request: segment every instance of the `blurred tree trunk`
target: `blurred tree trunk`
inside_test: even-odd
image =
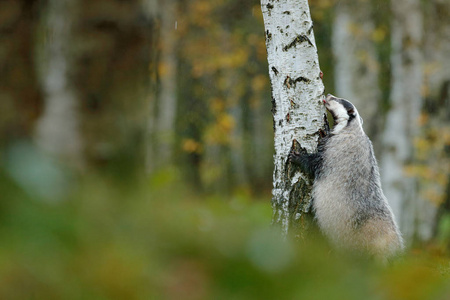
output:
[[[153,32],[150,39],[150,46],[149,77],[149,86],[147,96],[148,109],[147,124],[145,142],[145,160],[146,172],[149,173],[155,169],[155,156],[156,158],[155,142],[157,110],[157,88],[158,84],[157,80],[158,68],[158,51],[155,50],[157,44],[159,46],[159,35],[160,27],[155,24],[153,26]],[[143,11],[147,19],[156,21],[158,9],[158,0],[142,0]]]
[[[382,176],[384,191],[391,205],[405,239],[410,242],[413,237],[428,238],[432,230],[423,224],[421,217],[425,203],[419,196],[417,192],[417,181],[405,172],[406,165],[412,162],[414,153],[413,139],[419,134],[419,118],[422,101],[423,72],[422,68],[423,58],[421,47],[422,43],[422,12],[419,0],[400,0],[391,2],[391,8],[393,13],[391,27],[391,55],[392,85],[390,98],[392,109],[388,112],[383,140],[385,148],[381,163]]]
[[[45,18],[43,26],[46,33],[41,60],[39,61],[43,88],[45,95],[44,111],[37,123],[35,139],[39,147],[49,154],[62,160],[72,166],[81,167],[84,163],[82,148],[83,143],[80,131],[80,123],[79,102],[70,73],[74,68],[73,49],[72,45],[73,37],[72,27],[74,20],[76,5],[76,0],[48,0]]]
[[[273,222],[281,225],[284,234],[294,227],[301,226],[300,233],[305,230],[303,220],[307,219],[311,203],[311,183],[306,176],[297,171],[291,172],[291,166],[286,163],[287,158],[295,138],[310,152],[314,151],[317,145],[318,131],[322,127],[324,110],[321,100],[323,95],[324,89],[320,76],[320,70],[308,3],[306,0],[282,0],[278,1],[262,0],[261,4],[265,27],[266,43],[268,55],[269,72],[272,88],[272,109],[275,135],[274,176],[273,197],[272,202],[274,213]]]
[[[448,109],[441,109],[437,107],[439,105],[448,108],[448,103],[441,102],[445,96],[445,90],[448,86],[450,81],[450,61],[449,57],[450,49],[450,2],[441,0],[433,0],[427,2],[426,6],[427,10],[427,17],[425,25],[426,34],[424,38],[424,46],[426,67],[424,80],[426,85],[426,94],[428,98],[435,99],[437,102],[433,108],[439,114],[437,118],[448,121],[450,116],[445,114]]]
[[[173,163],[173,155],[175,144],[175,122],[177,106],[177,65],[178,63],[176,39],[177,22],[176,18],[177,10],[177,0],[164,0],[159,2],[161,22],[160,59],[159,66],[160,88],[158,100],[157,139],[158,151],[156,157],[159,168]]]
[[[234,126],[232,130],[231,135],[230,153],[231,159],[232,175],[234,182],[235,186],[248,186],[249,182],[246,163],[244,147],[245,143],[244,142],[245,136],[244,131],[243,108],[242,97],[238,95],[234,97],[231,92],[231,96],[234,100],[229,110],[230,114],[234,120]],[[234,80],[239,78],[236,76],[234,76]],[[230,90],[231,91],[235,90],[232,87]]]
[[[334,77],[336,94],[340,97],[348,99],[355,104],[364,120],[364,129],[378,150],[378,132],[382,125],[381,123],[382,119],[379,113],[379,106],[381,94],[378,82],[379,70],[378,62],[375,44],[372,38],[375,28],[371,13],[372,11],[371,2],[367,0],[349,1],[351,0],[342,0],[336,5],[332,36],[332,48],[333,54],[336,60]]]
[[[272,150],[271,142],[272,136],[268,130],[268,115],[267,113],[269,105],[264,105],[260,99],[264,99],[264,93],[255,102],[251,104],[250,114],[251,126],[249,134],[251,138],[250,144],[251,148],[251,155],[249,156],[251,167],[251,176],[253,183],[254,189],[259,191],[267,189],[261,189],[261,186],[267,186],[267,180],[268,182],[267,174],[269,174],[272,168],[270,156],[272,155],[271,148]]]
[[[249,181],[245,157],[244,144],[245,135],[244,130],[244,116],[243,112],[244,108],[244,101],[245,87],[241,83],[242,78],[240,77],[239,70],[229,65],[224,71],[225,91],[224,89],[225,102],[228,106],[227,113],[232,117],[233,123],[230,135],[229,151],[231,167],[230,170],[230,176],[234,186],[248,186]],[[223,46],[226,52],[232,52],[232,34],[229,29],[223,31]]]
[[[39,18],[39,1],[11,0],[0,1],[0,81],[0,148],[4,150],[4,146],[13,140],[31,136],[34,123],[38,116],[41,110],[42,100],[42,94],[35,70],[35,47],[34,45],[37,25]]]
[[[428,221],[434,223],[436,232],[441,217],[450,214],[450,173],[448,172],[450,165],[450,152],[446,148],[450,141],[450,60],[448,56],[450,52],[450,1],[433,0],[426,3],[425,38],[424,36],[425,54],[425,68],[424,76],[426,96],[426,101],[423,110],[427,117],[422,135],[433,144],[433,152],[427,153],[425,163],[428,168],[432,171],[433,177],[426,183],[428,190],[431,190],[439,198],[430,199],[435,205],[439,206],[439,212],[437,216],[435,210],[428,210]],[[443,181],[441,178],[447,178]]]
[[[148,94],[149,78],[149,64],[152,48],[153,22],[143,11],[142,0],[125,1],[105,0],[90,1],[86,0],[80,0],[75,2],[70,48],[73,49],[73,54],[70,80],[76,88],[80,106],[83,137],[86,159],[97,167],[106,167],[111,166],[119,173],[125,169],[143,166],[149,102]]]

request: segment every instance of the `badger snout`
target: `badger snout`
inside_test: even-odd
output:
[[[330,105],[330,101],[338,99],[336,97],[330,94],[326,94],[328,95],[322,100],[325,106],[326,106]]]
[[[324,100],[325,103],[330,101],[332,100],[336,100],[337,98],[331,94],[329,94],[325,97],[327,98]]]

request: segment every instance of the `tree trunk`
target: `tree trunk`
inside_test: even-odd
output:
[[[255,102],[251,104],[250,115],[251,124],[250,131],[250,138],[251,136],[250,144],[251,150],[249,158],[252,160],[250,164],[251,177],[254,188],[260,190],[262,185],[267,186],[268,179],[267,176],[272,168],[269,156],[273,155],[269,151],[271,148],[271,141],[272,135],[268,124],[269,118],[267,114],[268,108],[270,108],[270,104],[266,103],[262,103],[262,99],[266,98],[263,92],[260,97],[255,97]]]
[[[450,59],[447,58],[450,51],[450,1],[433,0],[427,2],[427,17],[425,29],[426,34],[424,37],[425,62],[427,67],[424,80],[426,85],[427,97],[435,99],[443,98],[443,90],[450,82]],[[438,118],[444,120],[449,120],[448,115],[445,115],[446,109],[438,109]],[[441,105],[449,104],[441,102]]]
[[[161,58],[159,66],[160,86],[160,93],[158,99],[157,139],[158,145],[158,161],[157,166],[162,167],[172,163],[175,140],[175,121],[177,105],[177,67],[176,38],[177,22],[176,18],[177,8],[177,0],[165,0],[160,2],[161,22]]]
[[[86,159],[98,168],[121,167],[120,172],[143,167],[145,141],[148,118],[148,89],[151,42],[153,34],[153,24],[151,18],[146,17],[142,12],[142,0],[117,1],[113,0],[80,0],[76,1],[75,18],[73,26],[73,38],[70,42],[70,46],[74,49],[74,62],[71,70],[71,79],[76,88],[82,112],[82,128],[85,153]]]
[[[243,109],[244,105],[243,101],[244,93],[244,87],[240,86],[241,76],[240,78],[239,70],[231,66],[229,66],[224,69],[223,74],[225,85],[224,96],[227,107],[227,113],[232,117],[233,125],[230,134],[230,140],[228,149],[230,158],[230,175],[233,185],[237,187],[248,186],[249,180],[247,170],[244,147],[245,132],[244,131],[244,114]],[[223,47],[226,52],[233,52],[233,48],[231,34],[229,29],[227,29],[222,33]]]
[[[41,149],[73,166],[79,167],[83,165],[82,142],[79,125],[80,121],[78,99],[70,77],[70,73],[74,66],[71,40],[73,36],[72,27],[74,20],[75,1],[71,0],[49,0],[46,15],[46,21],[44,25],[48,31],[47,39],[44,43],[43,58],[40,69],[42,70],[42,83],[45,96],[44,111],[37,124],[36,135],[36,142]]]
[[[0,20],[0,109],[0,151],[14,139],[28,138],[32,135],[33,125],[39,114],[42,102],[42,91],[40,88],[35,70],[35,52],[34,41],[36,34],[37,23],[39,10],[39,1],[19,0],[9,0],[5,1],[0,1],[0,11],[2,16]]]
[[[230,140],[230,152],[231,166],[233,179],[233,183],[237,186],[248,186],[249,181],[247,172],[244,148],[244,139],[245,137],[243,119],[243,105],[241,96],[236,95],[235,101],[232,101],[229,113],[234,120],[234,126],[231,133]],[[236,75],[234,78],[238,78]]]
[[[450,132],[450,61],[448,57],[450,50],[450,1],[433,0],[426,3],[426,12],[424,44],[424,51],[425,65],[427,69],[424,73],[424,77],[426,96],[426,101],[424,109],[424,113],[428,115],[427,120],[422,129],[422,137],[426,140],[428,145],[432,145],[427,152],[422,158],[422,162],[433,176],[424,179],[424,174],[418,174],[422,181],[421,188],[421,193],[428,195],[427,199],[440,208],[437,213],[435,209],[429,209],[427,218],[428,222],[433,224],[435,233],[439,228],[440,218],[450,214],[450,175],[448,171],[450,163],[450,154],[445,145],[449,142],[445,137],[446,133]],[[436,139],[433,134],[434,130],[439,133],[439,137]]]
[[[261,4],[265,27],[266,44],[268,55],[268,61],[272,90],[272,109],[275,135],[274,140],[275,144],[273,184],[273,197],[272,202],[274,213],[273,222],[281,225],[283,234],[287,234],[290,228],[302,223],[301,221],[309,211],[311,203],[311,182],[304,175],[297,171],[291,172],[291,166],[285,163],[295,138],[309,153],[316,150],[318,136],[318,130],[322,127],[324,110],[321,100],[324,92],[324,87],[320,77],[320,71],[311,18],[307,0],[262,0]]]
[[[155,27],[152,20],[156,19],[158,10],[158,0],[141,0],[145,17],[152,21],[153,32],[150,39],[149,77],[150,77],[147,97],[148,109],[146,134],[145,143],[145,168],[147,173],[150,173],[156,168],[155,157],[157,157],[155,141],[157,112],[156,111],[157,88],[158,84],[157,82],[158,66],[158,53],[155,49],[157,44],[159,46],[159,35],[160,29]]]
[[[422,35],[422,13],[419,0],[400,0],[391,2],[392,11],[391,38],[392,51],[391,56],[392,80],[392,86],[390,98],[392,107],[387,116],[386,125],[383,140],[385,148],[381,163],[381,167],[384,191],[390,203],[401,230],[407,242],[417,235],[421,238],[427,237],[431,232],[431,228],[423,228],[420,214],[423,210],[424,200],[419,198],[417,191],[417,183],[415,179],[405,173],[405,166],[413,160],[413,140],[419,131],[418,121],[422,102],[421,90],[423,82],[422,73],[423,56],[421,51]]]
[[[363,126],[365,131],[371,139],[374,144],[377,145],[377,131],[381,126],[381,118],[379,114],[379,106],[381,94],[378,83],[379,68],[376,55],[376,49],[372,37],[375,26],[371,15],[371,5],[370,1],[364,0],[355,1],[345,0],[336,5],[334,24],[333,23],[332,46],[333,54],[336,60],[334,71],[335,86],[336,94],[343,98],[348,99],[357,107],[360,114],[364,120]]]

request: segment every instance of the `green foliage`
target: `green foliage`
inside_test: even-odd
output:
[[[442,251],[431,254],[413,252],[388,267],[380,266],[366,259],[349,254],[336,253],[320,240],[282,240],[276,227],[271,226],[270,194],[255,198],[243,191],[227,197],[194,193],[179,182],[177,171],[167,170],[151,178],[142,177],[133,183],[117,185],[117,179],[91,175],[79,178],[77,183],[56,201],[49,202],[41,197],[34,197],[6,172],[1,173],[0,189],[4,198],[0,220],[0,299],[447,299],[450,295],[448,258]]]

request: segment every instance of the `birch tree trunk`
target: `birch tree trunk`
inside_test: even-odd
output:
[[[172,163],[172,159],[175,140],[175,121],[177,105],[177,65],[176,42],[176,29],[177,24],[176,17],[176,8],[177,0],[165,0],[159,2],[161,11],[161,58],[159,70],[160,70],[160,93],[158,101],[157,137],[158,145],[158,166],[163,166]]]
[[[381,127],[381,119],[379,113],[379,106],[381,94],[378,83],[379,68],[376,55],[376,50],[375,45],[372,39],[372,35],[375,26],[371,14],[371,5],[370,1],[364,0],[353,1],[345,0],[336,5],[332,36],[333,54],[336,60],[334,71],[335,86],[336,94],[351,101],[357,107],[360,114],[364,120],[363,126],[365,131],[374,143],[377,144],[377,129]]]
[[[72,28],[75,4],[74,0],[50,0],[48,3],[48,8],[46,17],[48,30],[48,37],[43,50],[44,62],[41,68],[43,71],[43,88],[45,95],[44,110],[42,116],[38,121],[35,138],[38,146],[46,152],[74,166],[79,166],[83,165],[82,151],[82,140],[79,127],[80,122],[78,108],[78,100],[72,83],[69,77],[69,73],[73,66],[71,47]]]
[[[422,35],[422,14],[419,0],[398,0],[390,2],[393,14],[391,28],[391,43],[392,47],[391,60],[392,76],[391,103],[392,107],[387,116],[383,142],[385,148],[381,163],[382,176],[384,191],[389,201],[405,239],[410,242],[416,234],[423,238],[431,234],[431,228],[424,228],[420,215],[423,211],[424,200],[419,198],[417,191],[417,183],[415,179],[407,176],[404,170],[405,166],[413,160],[413,139],[419,133],[418,120],[422,103],[421,91],[423,82],[422,73],[423,56],[421,51]]]
[[[283,234],[287,234],[290,228],[300,223],[309,211],[311,202],[311,182],[304,175],[297,171],[291,172],[290,167],[286,162],[295,138],[309,152],[315,151],[317,145],[318,131],[322,126],[324,110],[321,100],[324,92],[324,87],[321,80],[318,56],[313,33],[313,26],[307,0],[262,0],[261,4],[265,27],[266,44],[268,55],[268,61],[272,90],[272,109],[274,125],[274,140],[275,144],[272,205],[274,211],[273,222],[281,225]]]

